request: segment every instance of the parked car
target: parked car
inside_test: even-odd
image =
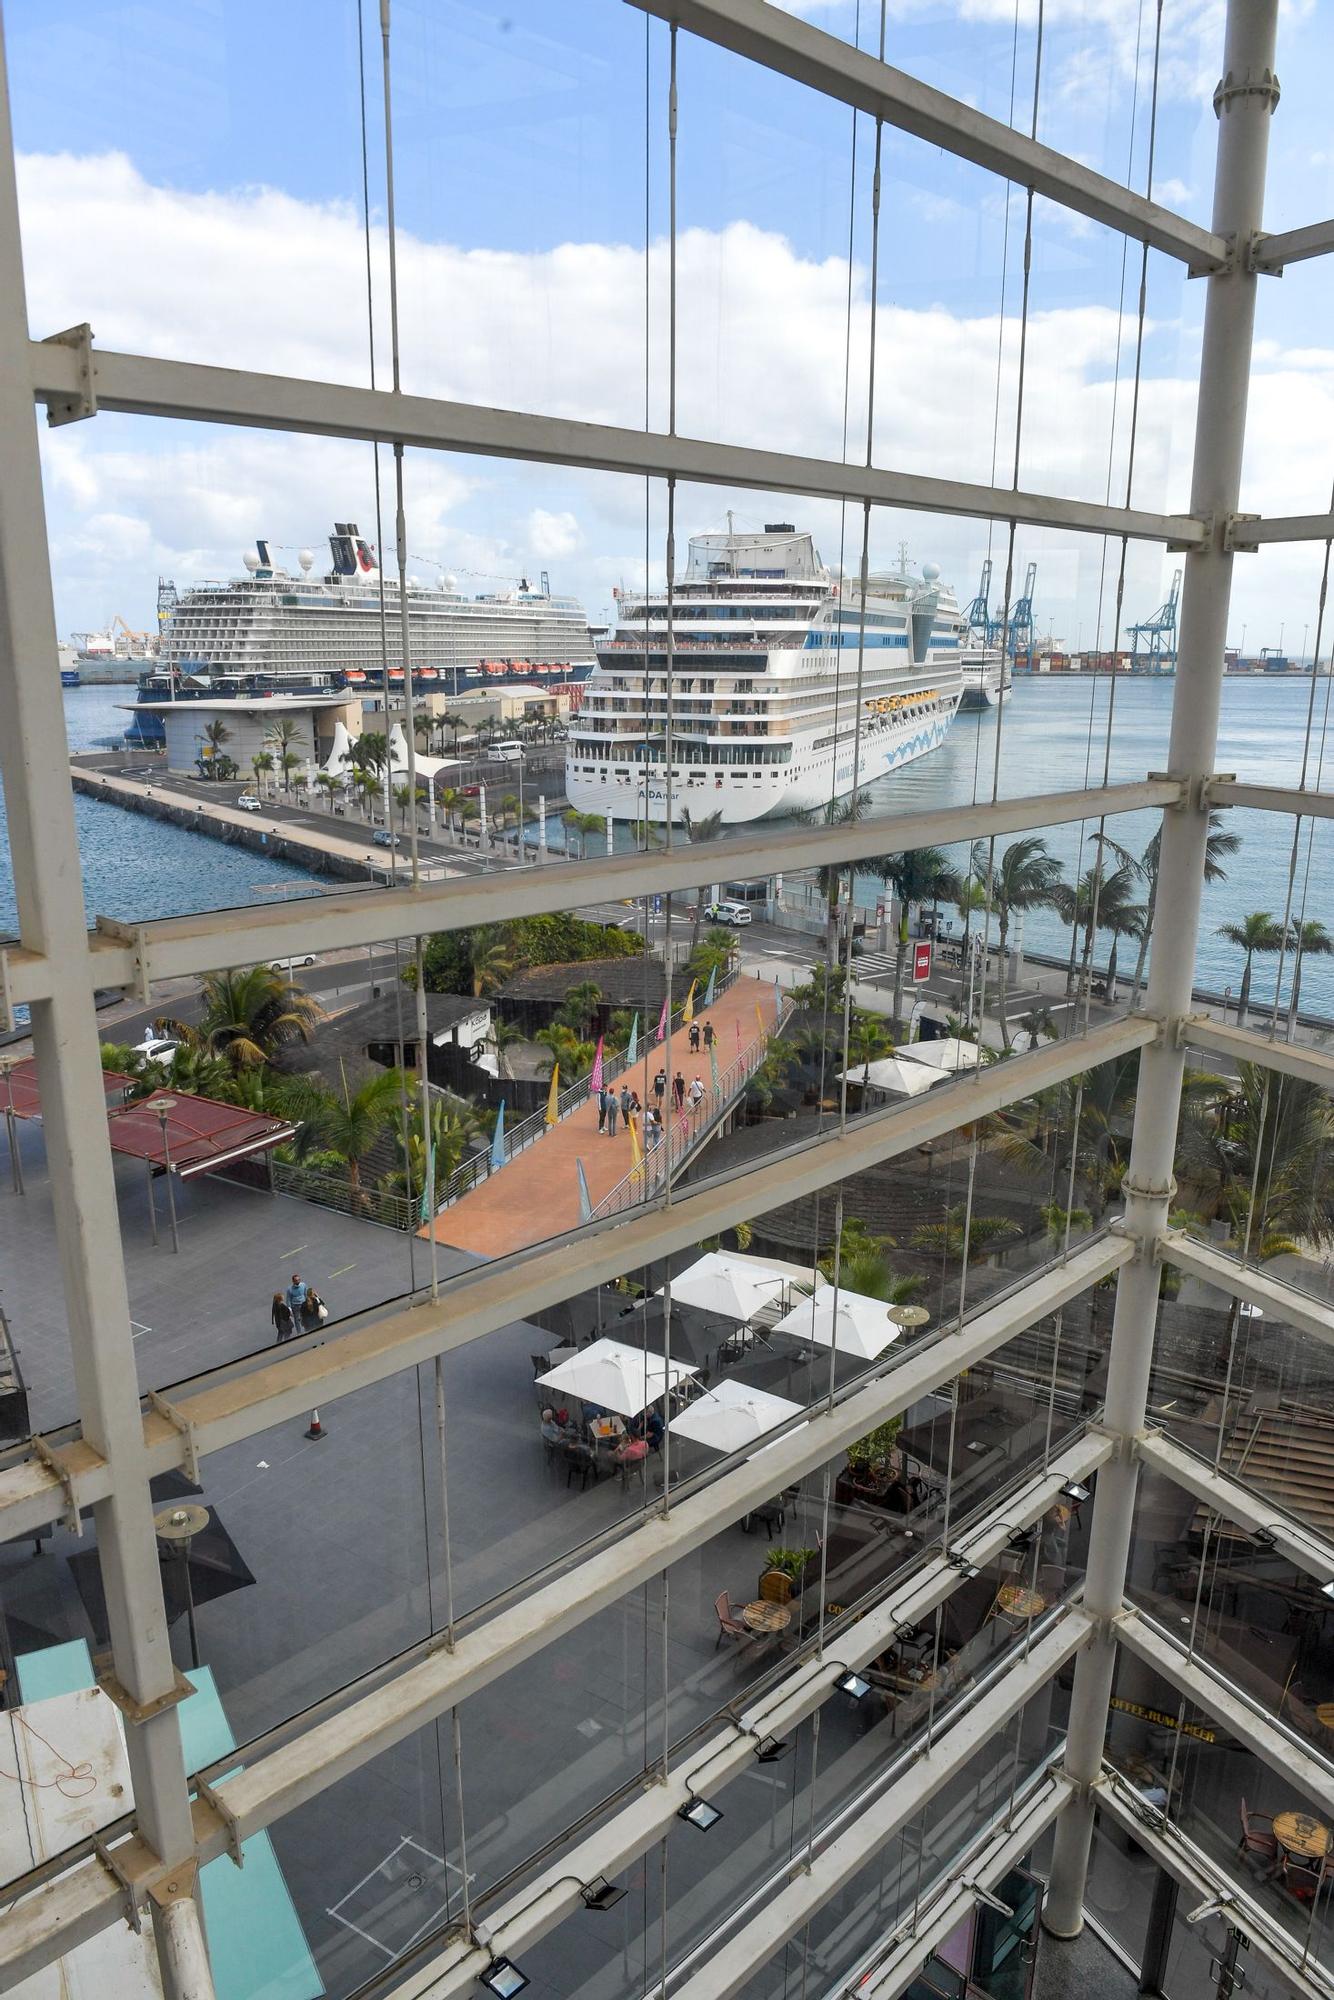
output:
[[[706,904],[704,914],[709,921],[736,927],[750,925],[753,920],[753,912],[747,904],[731,901],[719,901]]]
[[[399,836],[387,828],[381,827],[376,830],[373,835],[373,844],[387,848],[396,848],[401,844]]]
[[[180,1045],[178,1040],[173,1037],[160,1035],[150,1030],[144,1036],[141,1041],[133,1046],[132,1053],[147,1060],[151,1060],[165,1066],[169,1065],[175,1052]]]
[[[254,792],[244,791],[236,799],[236,804],[239,809],[250,812],[258,812],[262,810],[262,804],[258,796]]]
[[[314,953],[305,953],[283,958],[270,962],[270,969],[277,971],[290,971],[296,968],[313,966],[318,962],[317,957]]]

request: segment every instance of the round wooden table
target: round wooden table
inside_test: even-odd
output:
[[[761,1634],[775,1634],[785,1630],[790,1626],[792,1614],[788,1606],[765,1600],[756,1600],[743,1607],[741,1615],[743,1621],[751,1631]]]
[[[1002,1587],[998,1594],[997,1601],[1000,1610],[1009,1616],[1027,1619],[1037,1616],[1046,1609],[1046,1600],[1039,1593],[1018,1582]]]
[[[1315,1711],[1316,1719],[1324,1728],[1334,1731],[1334,1702],[1324,1702],[1317,1705]]]
[[[1274,1817],[1273,1830],[1276,1840],[1288,1853],[1317,1860],[1329,1854],[1331,1837],[1329,1828],[1307,1813],[1291,1809]]]

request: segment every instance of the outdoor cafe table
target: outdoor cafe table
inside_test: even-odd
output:
[[[1001,1611],[1011,1617],[1026,1619],[1038,1616],[1046,1609],[1046,1601],[1043,1596],[1021,1584],[1013,1583],[1002,1587],[998,1594],[997,1602]]]
[[[1273,1825],[1274,1837],[1289,1854],[1311,1859],[1321,1859],[1329,1853],[1331,1840],[1330,1829],[1310,1815],[1296,1810],[1290,1810],[1274,1816]]]
[[[741,1615],[743,1621],[752,1632],[763,1634],[776,1634],[787,1629],[791,1623],[792,1614],[790,1607],[765,1600],[756,1600],[743,1607]]]
[[[598,1443],[618,1442],[625,1434],[624,1424],[616,1416],[604,1416],[593,1421],[589,1427],[592,1438]]]

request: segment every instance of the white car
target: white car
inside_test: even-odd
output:
[[[175,1052],[180,1045],[176,1039],[166,1036],[161,1036],[151,1031],[146,1033],[141,1042],[133,1046],[132,1053],[145,1059],[154,1061],[164,1066],[169,1065]]]
[[[262,805],[258,796],[252,792],[245,791],[240,794],[235,803],[239,809],[250,812],[258,812],[262,810]]]
[[[736,927],[748,925],[753,921],[752,910],[745,904],[733,901],[720,901],[706,904],[704,914],[710,921]]]
[[[270,962],[270,969],[277,971],[289,971],[293,969],[313,966],[318,962],[317,957],[313,952],[295,955]]]
[[[397,848],[401,844],[399,836],[386,828],[381,827],[374,832],[373,841],[375,845],[388,848]]]

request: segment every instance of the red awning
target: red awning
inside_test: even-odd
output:
[[[27,1058],[0,1072],[0,1111],[9,1108],[19,1117],[36,1119],[42,1114],[35,1058]],[[103,1089],[109,1097],[131,1086],[136,1079],[121,1073],[105,1070],[102,1074]]]
[[[159,1091],[107,1114],[112,1150],[170,1169],[184,1179],[284,1143],[295,1135],[295,1127],[286,1121],[201,1096],[175,1091]],[[164,1129],[161,1107],[168,1106]]]

